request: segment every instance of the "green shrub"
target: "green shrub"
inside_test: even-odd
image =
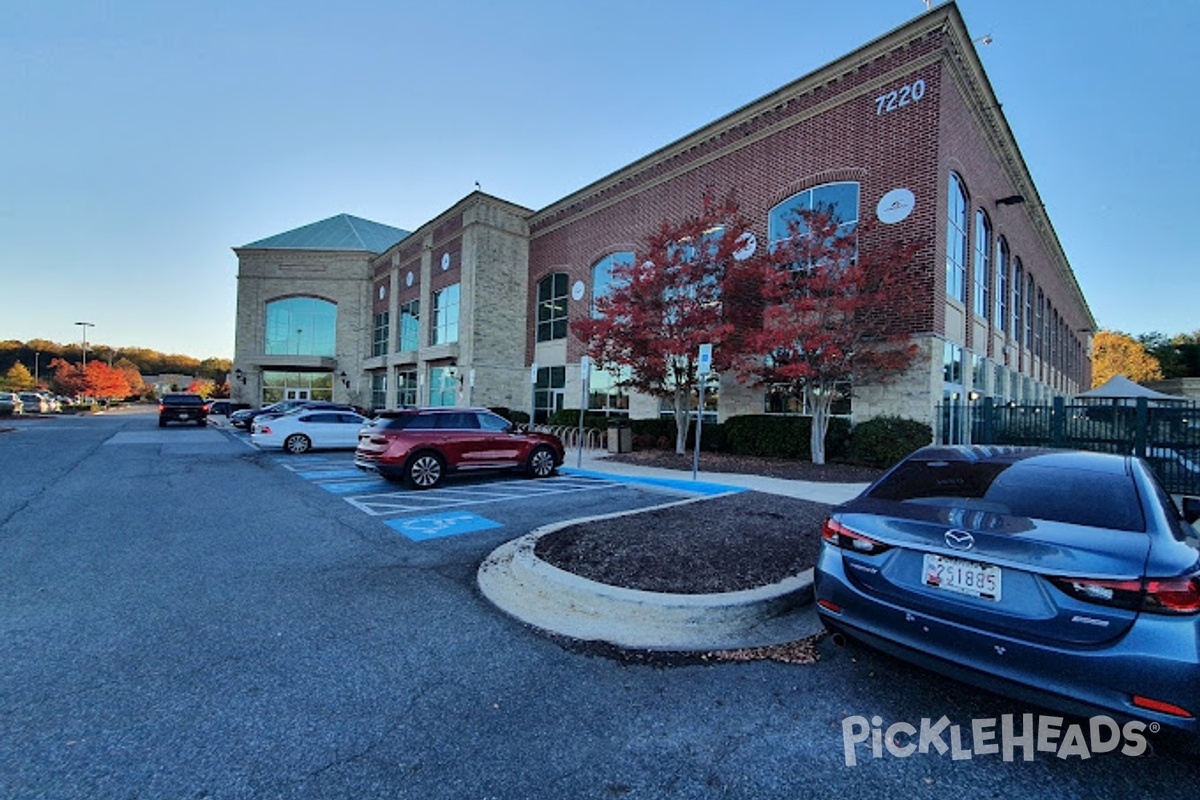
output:
[[[890,467],[920,447],[930,444],[933,439],[932,429],[928,424],[895,416],[879,416],[863,422],[854,427],[850,437],[850,456],[854,461],[880,467]]]
[[[488,409],[515,424],[526,424],[529,420],[529,416],[528,412],[512,409],[505,407],[492,407]]]
[[[730,418],[723,423],[721,435],[724,451],[745,455],[806,460],[811,458],[811,417],[772,415],[745,415]],[[839,417],[830,418],[825,444],[826,460],[845,459],[850,428],[847,420]]]

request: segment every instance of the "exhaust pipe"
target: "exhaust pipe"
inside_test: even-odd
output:
[[[847,640],[843,633],[837,632],[832,633],[832,641],[835,645],[839,647],[843,647],[847,645]]]

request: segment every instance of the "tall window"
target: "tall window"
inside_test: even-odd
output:
[[[370,374],[370,404],[372,409],[382,409],[387,407],[387,373],[382,371],[376,372]]]
[[[976,315],[986,320],[990,310],[991,260],[991,223],[986,213],[980,208],[976,213],[975,227],[973,308]]]
[[[565,366],[560,366],[538,368],[534,390],[535,422],[540,423],[544,422],[554,413],[563,409],[565,402]]]
[[[337,308],[335,303],[313,297],[291,297],[267,303],[264,348],[265,355],[335,356]]]
[[[1024,302],[1025,334],[1025,347],[1033,351],[1033,329],[1034,325],[1033,314],[1033,307],[1035,291],[1035,282],[1032,274],[1030,273],[1027,278]]]
[[[941,418],[942,442],[948,444],[958,444],[966,442],[964,416],[962,406],[965,400],[964,393],[964,371],[963,366],[964,352],[962,347],[951,342],[945,342],[944,349],[943,389],[943,402]]]
[[[1010,258],[1006,237],[1000,236],[997,243],[996,260],[996,299],[994,324],[1001,332],[1008,331],[1008,317]]]
[[[430,369],[429,406],[456,406],[458,397],[458,380],[455,369],[453,374],[450,367],[435,367]]]
[[[1037,294],[1036,317],[1034,323],[1034,329],[1033,352],[1036,357],[1043,358],[1044,354],[1042,348],[1042,339],[1044,323],[1045,299],[1043,289],[1037,288]]]
[[[435,345],[458,342],[460,284],[455,284],[433,293],[432,329],[431,344]]]
[[[412,352],[419,349],[419,300],[415,299],[400,305],[399,312],[400,318],[398,332],[398,351],[403,352]]]
[[[793,236],[793,225],[797,234],[804,234],[806,227],[801,212],[826,211],[839,223],[837,231],[838,236],[847,235],[855,230],[859,216],[859,184],[855,182],[839,182],[814,187],[792,196],[771,209],[768,218],[768,237],[772,247]]]
[[[418,379],[416,370],[397,370],[396,375],[397,393],[396,402],[399,407],[409,407],[418,405]]]
[[[1022,311],[1024,280],[1023,264],[1018,256],[1014,261],[1014,270],[1013,289],[1011,337],[1019,346],[1021,341],[1022,321]]]
[[[946,263],[946,277],[947,295],[965,304],[966,298],[966,272],[967,254],[968,208],[966,192],[957,173],[951,172],[949,176]]]
[[[372,357],[386,355],[389,336],[389,312],[385,311],[374,315],[373,322]]]
[[[538,282],[537,287],[538,296],[537,305],[536,340],[540,342],[566,338],[568,318],[568,274],[560,272],[547,276]]]

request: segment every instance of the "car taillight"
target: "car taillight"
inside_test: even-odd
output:
[[[264,434],[270,434],[271,432],[270,426],[265,425],[261,425],[263,426],[258,426],[258,432]]]
[[[1054,577],[1049,580],[1059,589],[1070,596],[1083,601],[1133,610],[1164,614],[1194,614],[1200,612],[1200,576],[1188,576],[1179,578],[1134,580],[1104,580]]]
[[[823,540],[838,548],[869,555],[875,555],[885,551],[891,547],[852,530],[832,518],[827,518],[821,531]]]
[[[1182,578],[1168,579],[1147,579],[1143,610],[1159,613],[1180,614],[1194,614],[1200,611],[1200,575]]]

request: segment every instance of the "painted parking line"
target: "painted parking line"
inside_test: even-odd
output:
[[[687,479],[662,478],[636,475],[620,476],[612,474],[564,467],[561,472],[569,475],[607,480],[626,485],[631,484],[651,486],[689,494],[698,494],[708,496],[739,493],[745,491],[745,488],[726,484],[719,484]]]
[[[434,511],[441,509],[454,509],[491,503],[589,491],[603,490],[621,487],[620,483],[592,478],[553,478],[532,483],[526,480],[491,483],[476,487],[455,487],[423,491],[405,490],[343,498],[368,515],[377,516]]]
[[[458,511],[410,518],[395,519],[384,522],[387,526],[401,533],[413,541],[421,541],[503,527],[502,524],[471,513]]]

